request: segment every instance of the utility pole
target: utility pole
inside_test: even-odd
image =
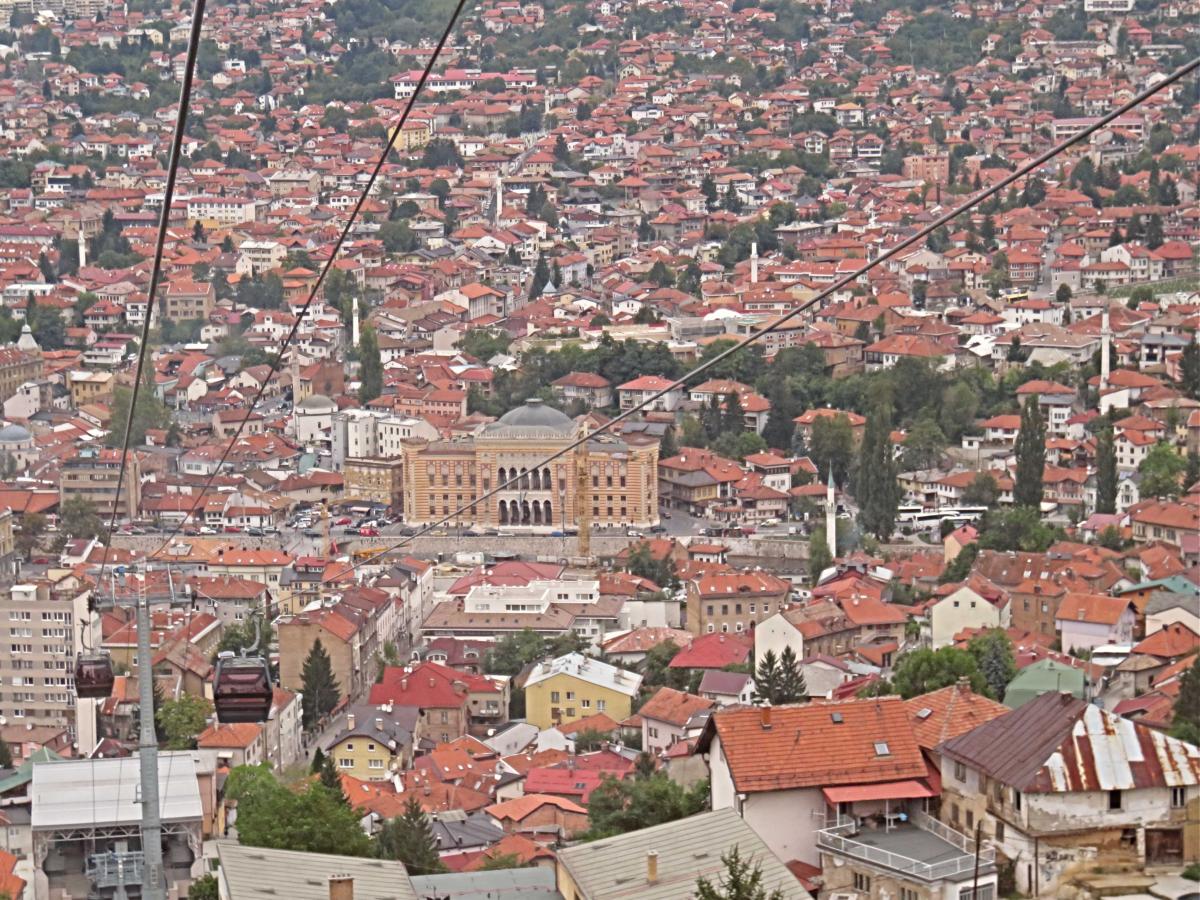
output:
[[[138,649],[140,722],[139,758],[142,817],[142,845],[144,864],[144,876],[141,895],[144,900],[166,900],[162,859],[162,833],[158,773],[158,747],[154,721],[153,674],[151,644],[151,620],[146,589],[147,564],[139,578],[136,604]]]

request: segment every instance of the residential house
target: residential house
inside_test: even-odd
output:
[[[411,767],[422,710],[418,707],[386,703],[380,706],[359,704],[350,707],[340,714],[329,730],[321,746],[323,753],[333,760],[338,772],[365,781],[390,780],[395,773]]]
[[[639,707],[638,714],[642,721],[642,749],[652,753],[660,753],[669,749],[678,742],[686,740],[693,731],[698,734],[699,730],[698,723],[702,723],[716,704],[712,700],[663,686]]]
[[[573,653],[536,664],[525,678],[526,720],[542,729],[568,724],[594,714],[604,713],[619,722],[632,714],[632,701],[641,686],[642,676],[577,653]]]
[[[978,826],[1002,858],[1013,862],[1017,889],[1025,895],[1055,897],[1062,876],[1081,866],[1180,865],[1200,859],[1200,847],[1194,832],[1200,796],[1200,749],[1066,694],[1054,690],[941,745],[942,817],[952,826],[972,831]]]
[[[1132,644],[1137,610],[1129,599],[1111,597],[1101,594],[1068,592],[1059,605],[1056,621],[1062,648],[1071,653],[1090,650],[1106,644]]]

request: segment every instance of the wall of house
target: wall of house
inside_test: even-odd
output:
[[[754,631],[754,659],[762,659],[767,651],[773,651],[778,658],[784,649],[790,645],[799,660],[804,658],[803,647],[804,642],[801,634],[782,614],[776,613],[758,624]]]
[[[390,766],[394,755],[385,744],[370,739],[363,735],[352,735],[330,749],[326,755],[333,758],[340,774],[346,774],[361,780],[386,780],[391,777]]]
[[[901,897],[901,888],[909,892],[902,896],[925,900],[959,900],[961,890],[972,888],[972,882],[939,881],[931,884],[920,880],[900,878],[894,873],[823,851],[821,858],[823,886],[822,894],[854,890],[856,874],[870,879],[870,897],[887,898]],[[995,892],[997,875],[993,873],[979,876],[978,887],[984,891],[990,884]]]
[[[686,736],[686,729],[661,720],[643,717],[643,748],[650,751],[660,751],[665,750]]]
[[[595,685],[565,673],[561,673],[526,688],[526,720],[539,728],[550,728],[560,724],[567,724],[602,711],[617,721],[628,717],[632,712],[631,699],[628,695],[606,687]],[[557,717],[553,714],[555,709],[560,713]]]
[[[931,613],[932,645],[935,650],[953,643],[954,635],[966,628],[984,628],[1003,627],[1001,611],[968,587],[962,587],[933,606]]]
[[[827,805],[819,788],[774,791],[749,794],[742,805],[742,817],[781,860],[797,859],[816,866],[820,862],[816,842],[816,830],[824,825]]]
[[[1114,641],[1118,632],[1117,628],[1102,624],[1060,619],[1061,645],[1065,652],[1091,649]]]
[[[1145,633],[1147,637],[1171,624],[1180,623],[1194,632],[1200,633],[1200,616],[1181,606],[1172,608],[1145,616]]]

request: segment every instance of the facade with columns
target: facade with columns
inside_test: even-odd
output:
[[[547,464],[540,464],[549,456],[566,448],[581,435],[581,426],[562,413],[533,399],[486,427],[472,438],[447,441],[410,440],[404,447],[403,486],[404,520],[413,526],[435,522],[507,482],[514,482],[464,513],[452,524],[470,527],[528,530],[537,528],[553,530],[577,527],[583,504],[589,504],[591,527],[645,528],[658,523],[657,470],[659,444],[655,440],[602,435],[587,441],[587,457],[574,450]],[[587,466],[586,498],[580,497],[580,466]]]

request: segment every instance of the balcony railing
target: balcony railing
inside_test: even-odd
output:
[[[926,815],[919,813],[912,818],[911,825],[899,827],[914,827],[927,832],[962,851],[962,855],[934,863],[930,863],[858,841],[852,837],[860,832],[857,820],[839,817],[834,825],[817,832],[817,845],[823,849],[928,882],[935,882],[969,874],[975,869],[976,859],[969,838]],[[984,848],[979,855],[979,867],[995,864],[994,849]]]

